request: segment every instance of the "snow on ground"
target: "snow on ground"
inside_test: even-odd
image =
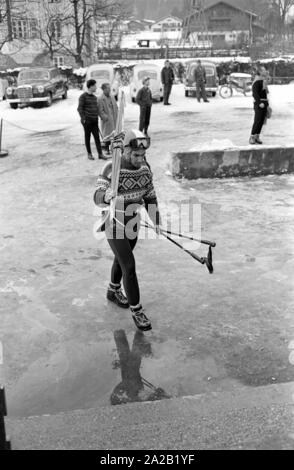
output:
[[[204,148],[228,148],[241,145],[247,145],[253,118],[253,100],[251,96],[246,97],[237,93],[231,98],[224,100],[218,95],[214,98],[210,98],[210,104],[198,103],[195,98],[185,98],[184,93],[184,86],[180,84],[173,87],[171,98],[172,107],[165,107],[160,103],[154,103],[152,111],[150,132],[156,142],[162,132],[170,132],[174,150],[178,150],[176,141],[187,135],[182,144],[185,150]],[[56,102],[49,108],[34,109],[29,107],[16,110],[12,110],[7,102],[0,103],[0,117],[4,119],[4,125],[3,146],[8,148],[28,139],[30,134],[49,133],[66,135],[74,143],[80,144],[83,138],[83,132],[77,110],[78,100],[81,90],[69,90],[69,100]],[[273,109],[273,117],[264,128],[265,142],[270,145],[277,145],[294,144],[294,84],[270,87],[270,103]],[[125,87],[127,102],[125,113],[126,127],[137,127],[139,116],[139,107],[131,102],[129,87]]]
[[[215,275],[211,276],[179,250],[164,241],[141,240],[136,255],[144,306],[153,323],[154,333],[149,335],[151,356],[142,358],[141,374],[150,382],[173,396],[189,396],[235,389],[241,385],[255,386],[293,381],[293,367],[289,362],[288,344],[293,340],[293,226],[293,175],[221,180],[176,181],[165,175],[172,152],[208,145],[247,145],[253,118],[252,98],[239,95],[227,100],[218,97],[200,105],[195,98],[185,98],[183,85],[173,87],[170,107],[154,103],[150,130],[152,145],[148,153],[163,219],[179,218],[178,203],[189,200],[201,207],[203,236],[216,241],[215,260]],[[0,104],[0,116],[4,118],[4,145],[10,152],[9,157],[0,160],[1,183],[0,190],[0,245],[1,257],[0,290],[2,294],[0,335],[5,341],[8,407],[11,416],[28,416],[108,405],[112,391],[120,380],[119,371],[112,368],[115,346],[113,331],[125,329],[129,341],[133,343],[134,327],[130,318],[106,303],[105,296],[112,257],[106,241],[100,243],[92,236],[95,180],[104,163],[87,161],[83,140],[83,131],[77,112],[77,103],[80,91],[70,89],[68,101],[55,102],[51,108],[11,110],[6,102]],[[294,85],[270,87],[274,115],[265,128],[264,139],[267,144],[294,144],[293,119]],[[138,126],[139,107],[131,102],[128,94],[125,129]],[[38,132],[29,132],[13,126],[6,121]]]

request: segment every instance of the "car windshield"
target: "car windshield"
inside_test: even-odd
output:
[[[91,77],[92,79],[101,80],[110,81],[110,71],[106,70],[93,70],[91,73]]]
[[[150,77],[150,79],[155,80],[159,79],[158,78],[158,75],[156,71],[154,70],[143,70],[138,72],[138,78],[139,80],[143,80],[146,77]]]
[[[45,70],[25,70],[19,73],[18,82],[42,81],[48,80],[50,79],[49,72]]]
[[[207,66],[203,66],[205,67],[206,75],[212,77],[210,76],[214,76],[215,72],[213,67]],[[191,66],[189,75],[191,76],[189,77],[194,77],[196,66],[197,68],[197,64],[196,64],[192,66]]]

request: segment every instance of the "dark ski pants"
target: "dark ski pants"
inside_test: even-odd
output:
[[[164,104],[168,104],[169,103],[169,99],[172,89],[172,84],[168,84],[164,85]]]
[[[115,256],[114,262],[112,267],[111,276],[111,283],[118,285],[121,284],[121,280],[123,280],[124,287],[128,301],[131,306],[137,306],[140,302],[140,294],[136,270],[135,260],[133,252],[138,240],[138,237],[133,240],[129,239],[125,235],[125,239],[112,239],[108,238],[108,242]]]
[[[140,106],[140,118],[139,129],[142,133],[143,132],[147,133],[149,125],[150,125],[151,110],[151,106]]]
[[[207,101],[207,97],[206,93],[205,84],[204,82],[200,82],[196,83],[196,94],[198,101],[200,101],[202,96],[204,101]]]
[[[251,135],[260,135],[266,118],[267,112],[267,106],[264,108],[260,108],[259,105],[255,105],[254,107],[255,113],[254,122],[252,130]]]
[[[95,142],[97,150],[99,156],[102,155],[102,149],[99,134],[98,121],[98,117],[97,120],[88,120],[83,124],[85,133],[85,143],[88,154],[92,154],[90,141],[91,137],[91,135],[93,135]]]

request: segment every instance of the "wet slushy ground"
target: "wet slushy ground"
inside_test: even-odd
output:
[[[140,241],[136,251],[137,268],[144,306],[153,323],[153,331],[144,335],[137,332],[128,311],[122,311],[107,302],[105,297],[113,257],[105,240],[96,241],[91,231],[95,222],[93,198],[96,177],[103,164],[86,160],[76,109],[77,92],[71,92],[68,102],[55,103],[50,109],[11,111],[4,102],[0,107],[4,118],[21,126],[42,131],[33,134],[6,124],[5,145],[10,151],[9,158],[0,160],[1,225],[0,230],[1,277],[0,336],[4,349],[5,371],[9,417],[23,417],[128,403],[233,391],[243,386],[256,387],[294,382],[294,362],[290,356],[294,338],[293,281],[294,260],[293,247],[293,203],[294,175],[250,179],[175,181],[168,176],[167,169],[171,151],[191,148],[214,139],[227,139],[246,146],[252,118],[251,98],[217,99],[208,105],[197,105],[194,99],[182,100],[182,88],[174,89],[174,107],[165,108],[160,104],[154,106],[151,131],[152,145],[148,158],[152,167],[159,200],[164,208],[171,207],[172,216],[177,219],[175,202],[186,201],[201,205],[202,237],[218,242],[214,254],[215,275],[211,276],[204,267],[166,241],[153,239]],[[272,87],[272,94],[281,105],[264,133],[268,144],[293,143],[293,104],[290,98],[289,87]],[[135,127],[138,111],[136,106],[129,104],[126,113],[126,127]],[[206,249],[201,248],[198,253],[206,256]],[[67,126],[67,131],[53,132]]]

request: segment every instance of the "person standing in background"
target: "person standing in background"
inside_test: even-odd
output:
[[[162,69],[161,76],[161,80],[164,87],[164,105],[169,105],[172,103],[169,103],[169,99],[172,89],[173,84],[175,79],[175,76],[169,60],[167,60],[166,59],[164,68]]]
[[[101,120],[101,131],[108,154],[110,154],[111,135],[115,131],[118,115],[118,107],[117,103],[115,99],[111,94],[111,89],[110,84],[105,83],[100,87],[103,91],[102,97],[98,99],[98,109]]]
[[[201,60],[197,60],[197,66],[195,70],[196,93],[196,95],[199,103],[201,102],[201,98],[202,96],[204,102],[207,103],[209,102],[207,98],[205,86],[206,84],[206,71],[204,66],[202,66]]]
[[[108,160],[103,154],[99,135],[98,118],[99,117],[98,102],[95,92],[97,91],[97,85],[95,80],[91,79],[87,81],[87,91],[80,96],[79,101],[78,111],[80,115],[82,124],[84,128],[85,136],[85,143],[88,155],[88,160],[95,160],[92,154],[90,140],[93,134],[98,154],[98,159]]]
[[[263,67],[259,67],[256,73],[255,79],[253,83],[252,89],[254,100],[254,110],[255,114],[254,119],[254,123],[252,128],[251,135],[249,143],[253,145],[257,144],[261,145],[260,135],[268,114],[269,107],[268,94],[268,79],[267,70]]]
[[[152,93],[150,89],[150,77],[145,77],[142,82],[143,86],[138,92],[136,99],[137,104],[140,106],[140,117],[139,130],[145,133],[146,136],[148,136],[148,130],[150,123],[152,103]]]

